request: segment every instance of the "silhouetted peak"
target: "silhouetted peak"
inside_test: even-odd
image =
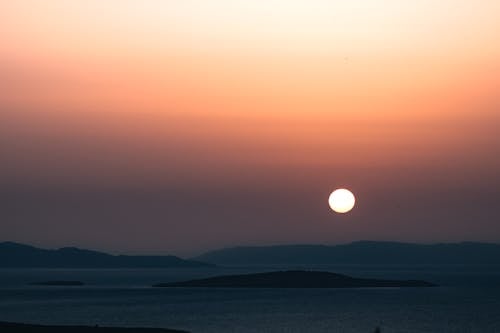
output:
[[[29,245],[19,243],[15,242],[7,241],[3,241],[5,242],[0,242],[0,248],[11,249],[37,249],[36,247]]]
[[[92,255],[105,255],[107,256],[110,255],[102,252],[84,249],[79,248],[75,247],[64,247],[57,250],[59,252],[67,254],[73,254]]]
[[[346,244],[326,246],[322,245],[291,245],[244,247],[222,249],[205,253],[193,259],[223,265],[271,265],[276,264],[297,265],[320,264],[366,264],[370,265],[377,264],[449,264],[472,265],[484,265],[489,264],[500,265],[500,244],[468,242],[454,243],[424,244],[396,242],[363,240]]]
[[[192,261],[173,256],[134,256],[112,255],[106,253],[72,247],[65,247],[55,250],[42,249],[27,245],[10,242],[4,242],[0,244],[0,267],[21,267],[86,268],[150,268],[173,267],[184,267],[205,266],[210,265],[199,261]]]

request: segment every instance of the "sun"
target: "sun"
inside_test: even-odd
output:
[[[338,213],[346,213],[350,211],[354,207],[355,203],[355,198],[352,192],[344,188],[340,188],[332,192],[329,197],[328,202],[332,210]]]

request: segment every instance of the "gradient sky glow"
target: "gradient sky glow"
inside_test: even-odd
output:
[[[473,240],[500,242],[500,42],[500,1],[420,0],[279,0],[257,1],[229,0],[78,0],[0,1],[0,240],[19,241],[47,247],[74,245],[116,252],[194,254],[209,249],[233,245],[300,243],[338,243],[361,239],[427,242]],[[358,203],[351,213],[341,216],[331,213],[327,201],[330,191],[343,186],[354,191]]]

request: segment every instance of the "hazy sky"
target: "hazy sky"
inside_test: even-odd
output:
[[[115,252],[194,254],[209,249],[233,245],[300,243],[337,243],[363,239],[425,242],[474,240],[500,242],[500,2],[496,0],[412,0],[278,0],[254,1],[232,0],[77,0],[23,1],[0,1],[0,240],[18,241],[46,247],[75,245]],[[357,207],[347,215],[334,214],[327,205],[328,194],[336,187],[349,187],[357,196]]]

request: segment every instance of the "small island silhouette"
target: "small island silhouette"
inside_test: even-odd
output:
[[[167,283],[160,283],[152,286],[155,287],[194,287],[217,288],[367,288],[402,287],[432,287],[437,285],[429,282],[418,280],[389,280],[362,278],[356,278],[345,275],[335,273],[319,271],[315,271],[294,270],[292,271],[280,271],[239,275],[229,275],[184,281]]]
[[[68,332],[75,333],[91,333],[96,331],[106,333],[189,333],[189,331],[160,328],[123,327],[109,327],[94,325],[96,326],[67,326],[45,325],[40,325],[4,322],[0,322],[0,332],[19,333],[52,333],[56,332],[64,333]]]
[[[34,282],[30,283],[30,285],[43,286],[82,286],[85,284],[81,281],[80,281],[60,280],[54,280],[50,281],[46,281]]]

